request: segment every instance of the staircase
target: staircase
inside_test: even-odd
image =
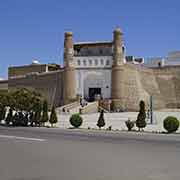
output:
[[[81,106],[80,107],[79,101],[77,101],[72,103],[59,107],[58,109],[57,107],[57,111],[61,114],[70,114],[79,113],[79,110]]]
[[[96,113],[97,113],[99,109],[99,105],[98,101],[96,101],[94,102],[89,103],[85,106],[80,108],[80,114]]]

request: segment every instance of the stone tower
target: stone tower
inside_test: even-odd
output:
[[[112,87],[111,91],[112,105],[112,109],[114,110],[119,109],[123,109],[123,89],[121,80],[123,79],[123,74],[124,76],[123,69],[124,59],[123,44],[122,35],[123,35],[122,31],[118,28],[114,30],[113,35],[113,57],[112,74]]]
[[[64,84],[64,88],[63,92],[64,96],[64,104],[67,104],[74,101],[76,98],[76,86],[75,73],[75,69],[73,61],[73,55],[74,57],[73,48],[73,36],[72,32],[65,32],[64,43]]]

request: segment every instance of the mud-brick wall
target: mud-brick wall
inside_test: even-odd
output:
[[[178,66],[168,66],[170,67],[156,68],[154,70],[154,74],[156,75],[157,83],[158,81],[160,91],[163,97],[163,98],[166,108],[180,108],[180,67]]]
[[[163,108],[165,107],[164,103],[163,98],[159,89],[159,85],[154,74],[153,70],[145,68],[146,69],[139,68],[133,65],[130,65],[126,64],[121,67],[121,71],[119,83],[119,95],[120,95],[119,99],[115,100],[114,101],[116,107],[118,107],[118,102],[120,107],[123,109],[131,111],[138,110],[139,108],[139,104],[140,100],[144,100],[146,104],[146,107],[149,108],[149,103],[151,94],[153,96],[153,100],[154,108],[157,109]]]
[[[8,80],[0,80],[0,93],[3,93],[8,91]]]
[[[19,78],[13,79],[9,79],[9,90],[13,90],[23,88],[27,88],[31,90],[35,90],[41,93],[47,100],[49,104],[49,105],[53,105],[58,106],[63,104],[63,81],[63,71],[56,71],[54,72],[42,73],[38,75],[27,75]]]
[[[160,90],[158,81],[157,80],[156,76],[152,70],[150,69],[140,69],[142,70],[138,70],[139,75],[140,79],[139,77],[141,83],[142,91],[146,93],[146,100],[148,107],[150,103],[150,96],[152,96],[153,104],[153,108],[156,109],[161,109],[166,107],[165,104],[163,95]]]
[[[153,105],[154,109],[171,108],[180,108],[180,67],[178,66],[166,67],[149,69],[126,64],[121,67],[122,71],[121,72],[121,77],[119,83],[119,84],[121,91],[120,93],[121,97],[117,100],[120,105],[124,108],[128,110],[138,110],[139,108],[139,101],[143,99],[146,103],[146,107],[149,108],[150,96],[154,97],[153,98]]]
[[[116,109],[129,110],[129,111],[133,110],[137,110],[137,105],[139,98],[139,93],[136,80],[137,78],[137,72],[132,68],[126,65],[117,68],[118,73],[114,76],[112,77],[112,81],[114,80],[113,78],[118,78],[115,76],[119,75],[118,79],[116,81],[116,88],[112,89],[112,93],[115,94],[118,99],[114,99],[114,96],[113,99],[113,106],[112,106],[114,110]]]
[[[8,70],[8,78],[19,76],[21,76],[25,75],[29,73],[35,72],[39,73],[46,72],[47,68],[47,65],[45,64],[31,64],[33,65],[29,65],[14,67],[9,67]]]

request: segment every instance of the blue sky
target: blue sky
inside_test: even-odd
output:
[[[9,65],[31,64],[32,59],[39,59],[41,63],[46,63],[51,62],[62,63],[63,55],[63,41],[64,31],[71,30],[74,34],[74,41],[80,41],[107,40],[112,40],[112,32],[115,27],[120,26],[124,33],[124,39],[128,56],[129,55],[141,56],[145,57],[158,56],[165,56],[170,50],[180,50],[180,0],[0,0],[0,77],[7,78],[7,69]]]

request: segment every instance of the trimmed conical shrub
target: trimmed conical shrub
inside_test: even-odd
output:
[[[140,101],[139,105],[140,109],[137,117],[136,124],[136,126],[140,129],[138,130],[145,128],[147,123],[146,122],[146,118],[145,105],[144,101]]]
[[[4,107],[0,107],[0,122],[5,119],[6,113],[6,107],[2,106]]]
[[[10,108],[7,116],[5,120],[6,124],[9,125],[10,123],[11,121],[12,123],[13,117],[13,110]]]
[[[49,119],[48,114],[48,104],[46,100],[43,102],[43,110],[41,120],[42,125],[44,126],[46,122],[48,122]]]
[[[103,110],[102,110],[99,117],[97,124],[97,125],[99,128],[100,129],[105,126],[104,112]]]
[[[51,112],[50,118],[49,121],[51,125],[51,127],[54,127],[52,126],[58,122],[57,115],[55,109],[55,108],[53,105]]]

